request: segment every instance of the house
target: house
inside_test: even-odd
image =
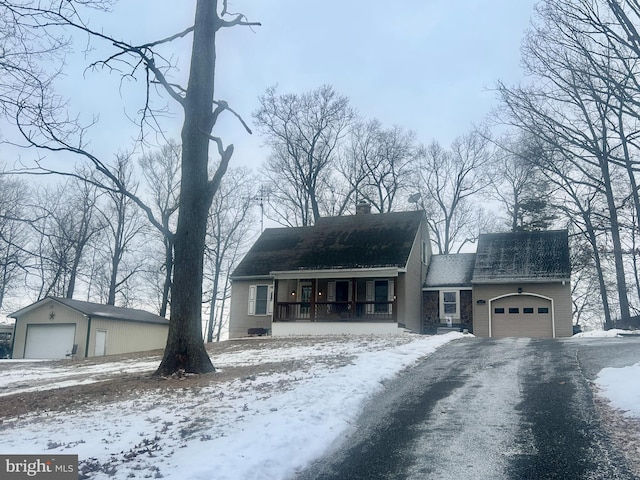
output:
[[[271,331],[273,335],[347,333],[390,333],[405,328],[418,333],[421,329],[421,288],[431,256],[429,236],[424,212],[418,211],[371,214],[369,206],[360,204],[357,215],[319,218],[314,226],[266,229],[232,274],[232,292],[229,333],[231,338],[246,336],[248,332]]]
[[[230,338],[270,332],[274,335],[343,333],[387,333],[407,330],[417,333],[435,333],[450,329],[467,330],[483,337],[560,337],[572,335],[572,314],[568,234],[566,230],[555,231],[487,234],[480,235],[476,252],[447,255],[431,255],[425,212],[399,212],[372,215],[368,209],[361,210],[354,216],[326,217],[309,227],[266,229],[233,273],[230,324]]]
[[[553,231],[483,234],[479,236],[476,254],[434,255],[430,264],[423,289],[424,309],[423,332],[435,332],[446,326],[454,328],[465,328],[482,337],[514,337],[551,338],[571,336],[573,332],[568,235],[566,230]]]
[[[56,359],[74,357],[83,358],[143,351],[164,348],[167,340],[169,320],[142,310],[104,305],[63,298],[46,297],[10,315],[15,321],[13,344],[13,358],[37,358]]]

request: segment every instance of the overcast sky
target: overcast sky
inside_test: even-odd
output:
[[[278,84],[280,93],[305,93],[325,84],[331,84],[337,92],[350,98],[351,105],[367,118],[378,118],[386,127],[395,124],[415,131],[420,142],[426,143],[436,139],[445,146],[480,122],[496,103],[492,89],[498,79],[513,83],[521,79],[520,42],[532,16],[534,0],[406,0],[399,2],[373,0],[231,0],[229,10],[245,13],[250,21],[260,21],[263,26],[251,29],[238,27],[220,32],[218,44],[217,97],[225,100],[249,122],[258,104],[257,98],[269,86]],[[86,56],[69,57],[66,75],[60,83],[60,91],[72,97],[72,108],[81,110],[85,119],[99,113],[101,121],[90,136],[94,152],[103,158],[112,156],[119,149],[129,149],[136,131],[122,116],[135,114],[142,82],[121,82],[117,75],[83,71],[89,60],[98,58],[100,49]],[[192,22],[194,2],[121,0],[114,13],[92,20],[92,26],[116,31],[123,39],[138,42],[150,41],[183,29]],[[234,164],[258,168],[268,154],[259,136],[245,134],[232,116],[222,117],[217,131],[225,141],[235,143]],[[185,76],[190,44],[186,40],[172,53]],[[181,122],[178,109],[173,106],[176,117],[165,124],[170,136],[178,139]]]

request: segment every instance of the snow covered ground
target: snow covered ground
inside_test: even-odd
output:
[[[132,399],[102,403],[71,411],[34,413],[15,418],[3,418],[0,427],[0,451],[4,454],[78,454],[83,468],[90,479],[162,478],[183,480],[214,479],[280,479],[288,477],[322,454],[330,444],[340,437],[357,417],[364,401],[383,386],[385,381],[445,343],[458,339],[463,334],[452,333],[433,337],[413,335],[383,336],[357,336],[286,348],[232,351],[214,360],[220,370],[240,365],[299,360],[302,368],[267,374],[259,374],[205,386],[173,390],[161,389]],[[19,370],[0,376],[0,391],[5,394],[43,390],[101,381],[119,372],[153,372],[158,362],[143,358],[137,362],[127,361],[88,365],[74,368],[40,362],[22,363]],[[332,362],[328,358],[348,358],[348,362]]]
[[[385,381],[446,343],[461,338],[463,334],[452,333],[433,337],[415,335],[338,337],[334,340],[326,338],[319,342],[286,343],[272,349],[244,344],[240,349],[229,348],[213,358],[221,372],[239,367],[290,361],[294,367],[183,388],[162,388],[125,400],[107,400],[62,412],[42,411],[12,418],[0,415],[0,454],[78,454],[87,477],[94,480],[141,478],[159,478],[189,480],[233,479],[260,480],[288,478],[306,466],[349,429],[367,398],[384,386]],[[0,377],[0,396],[49,390],[71,385],[98,383],[123,373],[151,374],[158,364],[158,358],[143,357],[103,363],[72,362],[52,364],[48,362],[21,362],[18,368],[7,368]],[[640,418],[640,364],[628,367],[603,369],[596,381],[601,395],[628,415]],[[612,336],[618,332],[588,333],[581,336]],[[0,362],[0,368],[13,362]]]
[[[606,399],[610,402],[611,406],[624,412],[625,416],[640,419],[640,363],[634,365],[618,368],[604,368],[599,374],[596,380],[596,384],[599,390],[598,394]],[[587,332],[578,335],[586,337],[614,337],[618,335],[629,335],[628,331],[613,329],[606,331]]]

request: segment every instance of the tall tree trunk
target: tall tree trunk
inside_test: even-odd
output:
[[[628,322],[630,315],[630,309],[627,290],[622,249],[623,251],[620,233],[620,227],[618,217],[618,211],[615,202],[615,198],[611,182],[611,177],[608,163],[606,159],[601,161],[601,168],[605,193],[610,221],[616,276],[617,289],[619,302],[620,316],[623,323]]]
[[[107,305],[115,305],[115,301],[117,285],[117,279],[120,261],[122,256],[120,247],[116,245],[112,259],[111,273],[110,278]]]
[[[595,231],[591,221],[591,213],[583,210],[581,213],[585,223],[586,233],[588,239],[591,245],[598,279],[600,294],[602,301],[605,319],[604,326],[605,330],[608,330],[614,327],[610,307],[602,263]]]
[[[211,305],[207,333],[207,342],[213,342],[214,325],[216,320],[216,304],[218,295],[219,283],[221,268],[219,257],[221,250],[220,242],[218,242],[214,268],[215,268],[214,275],[211,297]]]
[[[169,334],[163,358],[156,375],[171,374],[180,370],[196,373],[211,372],[215,369],[206,351],[202,334],[202,298],[203,260],[208,213],[212,199],[211,187],[208,178],[208,163],[214,89],[215,59],[215,33],[218,28],[217,1],[197,0],[189,80],[184,103],[184,122],[181,134],[182,142],[181,187],[179,215],[174,240],[174,250],[175,254]]]
[[[163,286],[161,304],[159,315],[163,317],[166,317],[169,301],[169,296],[171,288],[173,271],[173,242],[170,238],[165,236],[164,242],[165,244],[165,268],[166,268]]]

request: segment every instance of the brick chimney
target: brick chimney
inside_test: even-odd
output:
[[[363,200],[356,205],[356,213],[357,215],[364,214],[370,214],[371,212],[371,205],[365,201]]]

